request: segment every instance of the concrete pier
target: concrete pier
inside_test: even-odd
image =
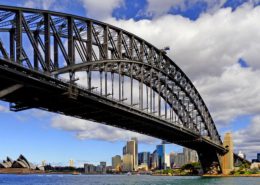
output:
[[[225,175],[231,174],[230,173],[233,169],[234,171],[234,153],[233,149],[234,150],[232,135],[229,131],[227,134],[226,132],[224,139],[223,146],[228,149],[228,152],[223,156],[222,157],[222,173]]]

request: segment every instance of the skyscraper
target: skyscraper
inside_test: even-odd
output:
[[[156,149],[151,155],[151,167],[149,168],[153,169],[157,169],[158,167],[158,155]]]
[[[165,163],[165,168],[170,168],[171,167],[170,162],[170,155],[166,154],[165,155],[165,160],[164,165]]]
[[[69,160],[69,167],[74,167],[74,161],[73,160]]]
[[[183,147],[185,148],[183,148],[184,158],[185,158],[184,161],[185,164],[194,162],[198,162],[198,156],[196,151],[194,150],[192,150],[188,148]]]
[[[131,140],[127,142],[126,149],[126,154],[131,154],[133,159],[133,162],[132,160],[134,170],[136,170],[138,165],[138,159],[137,155],[138,155],[136,152],[137,145],[136,144],[137,139],[133,140]]]
[[[106,162],[102,161],[101,163],[100,161],[100,165],[101,171],[102,173],[106,173]]]
[[[140,152],[142,153],[138,153],[138,165],[145,164],[147,164],[148,168],[150,165],[150,152]]]
[[[95,168],[93,164],[84,164],[84,169],[86,174],[91,174],[95,173]]]
[[[138,139],[136,137],[132,137],[131,140],[134,141],[135,141],[135,153],[133,157],[134,157],[134,165],[135,171],[137,169],[138,165]]]
[[[113,157],[112,158],[112,168],[116,171],[120,171],[121,165],[121,156],[117,155]]]
[[[125,145],[123,148],[123,155],[127,154],[127,149]]]
[[[123,157],[123,171],[127,172],[132,171],[134,170],[133,161],[133,155],[129,154],[125,154]]]
[[[176,153],[172,152],[170,154],[170,167],[173,168],[175,161],[174,162],[175,154]]]
[[[177,167],[182,167],[185,163],[185,158],[184,153],[177,153],[174,158],[174,165]]]
[[[257,161],[260,162],[260,153],[257,153]]]
[[[163,144],[158,145],[156,146],[156,150],[158,162],[158,169],[164,169],[165,167],[165,145]]]

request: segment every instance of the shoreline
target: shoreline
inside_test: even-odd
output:
[[[127,175],[127,173],[115,174],[109,174],[111,173],[105,174],[88,174],[82,173],[75,171],[59,172],[43,171],[37,170],[13,168],[14,169],[0,169],[0,174],[4,174],[23,175],[34,175],[32,174],[39,175]],[[132,174],[133,176],[137,175],[141,175],[160,176],[183,176],[183,177],[187,176],[210,177],[260,177],[260,173],[258,174],[247,174],[233,175],[215,174],[217,175],[210,174],[198,175],[186,174],[188,175],[174,174],[164,174],[154,173],[148,174],[134,173]]]
[[[253,174],[247,175],[243,174],[239,175],[225,175],[222,174],[218,175],[202,175],[202,177],[260,177],[260,174]]]
[[[4,173],[0,172],[0,175],[111,175],[111,176],[115,175],[119,175],[126,176],[126,174],[90,174],[67,172],[32,172],[12,173]],[[255,177],[260,178],[260,174],[242,175],[176,175],[158,174],[152,174],[148,176],[153,176],[170,177],[168,176],[177,177],[199,177],[216,178],[221,178],[238,177]],[[146,174],[140,174],[143,175],[148,175]],[[131,176],[135,176],[137,175],[133,175]]]

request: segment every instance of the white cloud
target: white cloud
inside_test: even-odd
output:
[[[260,144],[259,146],[260,141],[260,137],[259,139],[260,133],[260,116],[255,116],[250,124],[244,129],[234,132],[233,135],[234,140],[235,148],[236,151],[240,150],[247,153],[247,158],[253,159],[256,158],[256,153],[259,153],[260,149]]]
[[[28,0],[22,5],[23,7],[32,8],[43,9],[48,10],[50,9],[58,11],[63,10],[68,3],[68,0],[64,0],[61,2],[62,1],[48,0]]]
[[[201,79],[195,82],[195,86],[199,89],[202,96],[207,104],[208,104],[211,111],[214,119],[218,126],[222,123],[226,124],[230,122],[235,118],[241,115],[253,115],[260,114],[260,82],[259,78],[260,74],[260,70],[254,70],[251,68],[242,68],[238,63],[233,65],[225,68],[224,72],[219,76],[213,76]]]
[[[173,7],[179,7],[184,8],[184,4],[185,5],[183,0],[174,0],[176,1],[168,0],[164,0],[163,3],[161,1],[155,0],[147,0],[147,4],[148,2],[146,9],[144,13],[149,16],[155,16],[157,17],[162,15],[167,14],[168,11]]]
[[[87,16],[91,18],[100,19],[102,20],[112,16],[112,14],[113,10],[121,6],[123,6],[124,2],[123,0],[108,0],[104,1],[90,0],[80,0],[83,4],[84,8],[86,9],[87,15]]]
[[[162,2],[163,1],[153,0],[147,0],[148,5],[147,6],[145,10],[144,14],[149,15],[147,16],[158,17],[167,14],[172,8],[177,9],[184,11],[190,8],[199,3],[203,3],[206,4],[207,8],[206,7],[206,12],[210,12],[213,13],[223,6],[227,0],[173,0],[165,0]]]
[[[108,19],[107,22],[125,29],[145,39],[159,48],[163,48],[165,46],[170,46],[169,56],[176,61],[176,62],[193,81],[200,78],[214,75],[219,76],[225,70],[225,66],[229,66],[237,62],[238,58],[243,58],[253,67],[260,67],[258,56],[258,52],[260,49],[260,25],[256,23],[260,18],[260,7],[253,8],[251,5],[247,4],[233,12],[230,8],[221,9],[214,14],[205,14],[195,21],[190,20],[181,16],[167,15],[154,20],[142,20],[138,21],[130,20],[122,20]]]
[[[8,112],[9,110],[7,107],[0,105],[0,112]]]
[[[55,128],[62,129],[62,130],[71,131],[75,132],[78,139],[87,139],[104,140],[112,142],[119,141],[126,141],[128,140],[132,137],[137,137],[140,142],[149,143],[158,143],[159,140],[151,137],[125,130],[93,122],[65,116],[59,115],[53,117],[51,125]]]

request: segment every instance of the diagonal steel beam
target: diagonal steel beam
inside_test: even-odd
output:
[[[22,88],[23,87],[25,87],[21,84],[17,84],[12,86],[11,86],[5,89],[0,91],[0,98],[3,98],[8,95]]]
[[[0,40],[0,50],[2,54],[5,59],[9,59],[8,54],[5,48],[1,39]]]
[[[69,58],[68,55],[64,46],[57,30],[53,21],[51,17],[50,18],[50,26],[53,32],[53,34],[57,42],[57,43],[59,46],[64,57],[68,66],[69,64],[70,66],[71,62]]]
[[[83,62],[86,62],[88,59],[89,58],[86,47],[84,44],[84,42],[76,25],[74,21],[73,22],[73,29],[75,33],[76,37],[77,41],[78,39],[79,45],[79,47],[76,41],[75,40],[75,44],[77,44],[77,49],[80,55]]]
[[[48,70],[47,69],[46,65],[45,64],[44,60],[38,48],[38,46],[37,42],[34,37],[32,32],[31,32],[27,23],[23,15],[22,16],[22,24],[29,39],[33,47],[35,54],[36,52],[37,58],[38,59],[39,59],[41,65],[44,71]]]

